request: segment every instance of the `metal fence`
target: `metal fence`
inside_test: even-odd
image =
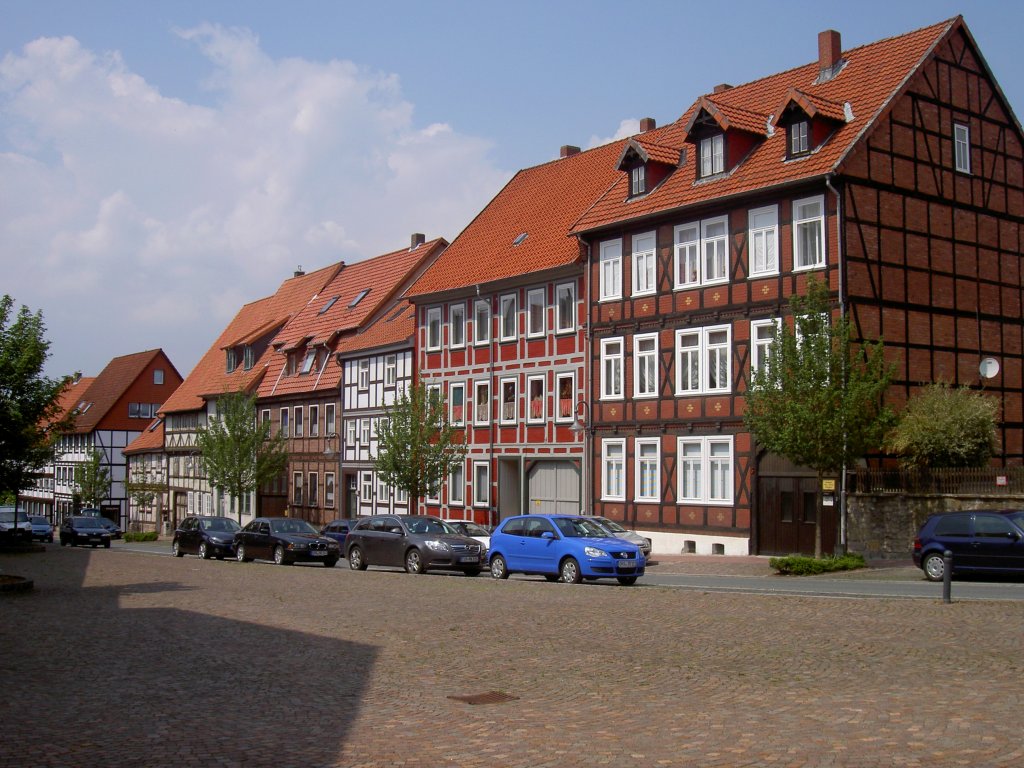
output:
[[[905,470],[901,469],[857,469],[852,472],[852,483],[849,490],[855,493],[878,494],[899,494],[904,493],[927,494],[974,495],[1018,495],[1024,493],[1024,466],[990,467],[972,469]]]

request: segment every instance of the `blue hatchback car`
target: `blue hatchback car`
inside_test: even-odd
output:
[[[550,582],[578,583],[583,579],[616,578],[621,585],[632,585],[644,574],[646,561],[637,545],[612,536],[599,524],[583,515],[524,515],[505,519],[491,535],[489,556],[490,572],[494,579],[505,579],[512,573],[544,575]]]

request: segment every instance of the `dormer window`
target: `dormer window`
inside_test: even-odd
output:
[[[316,348],[307,351],[302,367],[302,374],[308,374],[313,368],[314,363],[316,359]]]
[[[709,177],[721,173],[725,170],[724,159],[724,136],[722,132],[705,138],[700,141],[700,174],[702,178]]]
[[[251,345],[245,345],[243,352],[243,362],[244,370],[251,370],[254,364],[254,351]]]
[[[640,195],[645,194],[647,190],[646,185],[646,168],[643,164],[633,167],[630,173],[630,196],[634,197]]]
[[[809,124],[807,120],[802,120],[791,123],[788,128],[789,144],[789,154],[791,157],[806,154],[809,150]]]
[[[235,348],[228,348],[226,351],[226,372],[229,373],[233,372],[237,367],[237,356]]]

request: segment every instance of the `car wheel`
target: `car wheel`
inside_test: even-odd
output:
[[[617,578],[619,585],[630,586],[636,583],[638,577],[634,576],[621,576]]]
[[[47,542],[49,543],[53,543],[54,541],[53,536],[51,535],[47,538]]]
[[[942,554],[936,552],[926,556],[922,562],[922,569],[927,579],[934,582],[943,581],[945,570],[945,562]]]
[[[558,582],[560,579],[560,575],[554,574],[545,574],[544,577],[548,582]]]
[[[411,549],[406,553],[405,562],[405,569],[407,573],[414,574],[422,574],[425,570],[421,554],[418,549]]]
[[[366,570],[368,564],[364,561],[361,549],[359,546],[353,546],[349,551],[348,558],[350,569],[355,570]]]
[[[289,561],[285,558],[285,551],[283,545],[278,545],[274,550],[273,559],[275,564],[280,565],[290,565]]]
[[[481,571],[479,568],[471,568],[462,570],[465,576],[475,577],[479,575]]]
[[[572,584],[577,584],[581,582],[582,578],[578,562],[573,558],[569,557],[564,560],[560,567],[560,579],[563,583]]]
[[[60,546],[62,547],[67,546],[67,542],[62,536],[59,541],[60,541]]]
[[[328,568],[332,568],[337,565],[338,559],[336,558],[332,558],[324,561],[324,566]]]
[[[180,545],[178,540],[174,540],[172,543],[172,552],[174,556],[179,558],[184,556],[184,552],[181,550]]]
[[[206,541],[201,542],[199,547],[198,556],[202,559],[210,559],[210,554],[207,543]]]
[[[110,548],[111,544],[109,540],[103,543],[104,548]]]
[[[507,579],[509,575],[506,562],[502,555],[498,554],[493,556],[490,562],[490,571],[492,578],[501,580],[502,579]]]
[[[247,557],[245,553],[245,548],[244,544],[239,544],[236,551],[236,557],[237,561],[243,563],[250,562],[252,558]]]

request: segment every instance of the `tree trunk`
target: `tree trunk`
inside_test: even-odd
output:
[[[823,482],[823,471],[819,469],[817,473],[816,500],[815,548],[814,555],[816,559],[822,557],[822,538],[823,516],[823,496],[822,492]]]

